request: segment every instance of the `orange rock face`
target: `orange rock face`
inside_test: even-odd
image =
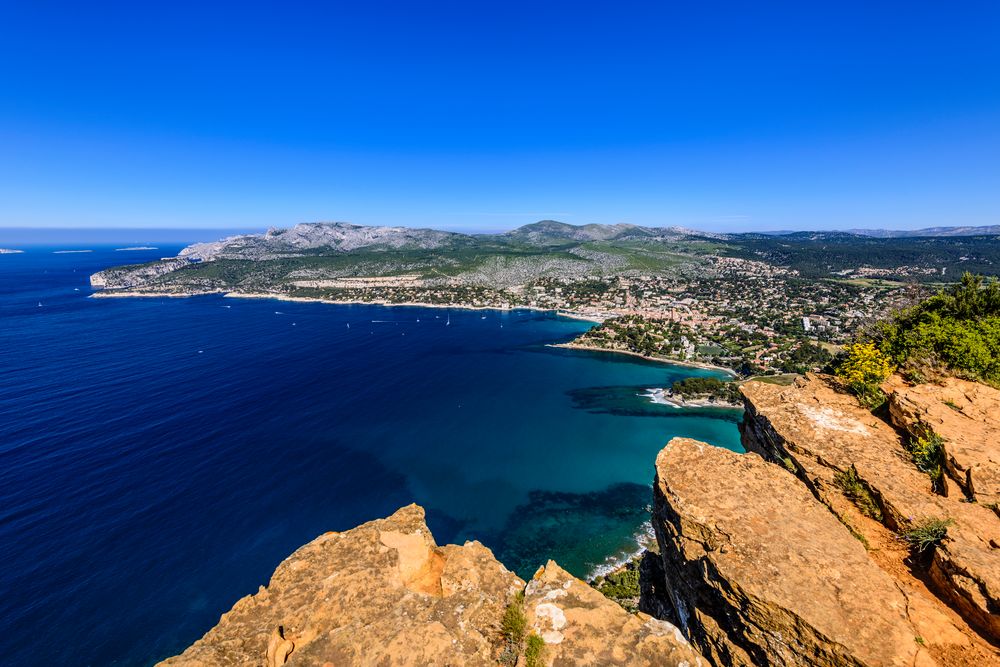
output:
[[[895,386],[889,396],[890,413],[894,424],[915,436],[923,435],[929,430],[942,438],[945,455],[945,471],[967,497],[985,505],[995,505],[1000,502],[1000,391],[982,384],[949,378],[939,385]]]
[[[707,663],[674,625],[642,613],[634,614],[622,613],[623,609],[600,593],[562,569],[550,560],[527,585],[525,599],[529,627],[545,641],[545,657],[548,664],[589,666],[626,665],[654,667],[666,666],[709,667]]]
[[[238,601],[205,636],[182,653],[159,664],[165,667],[251,666],[454,665],[497,665],[507,645],[500,624],[508,605],[523,605],[532,625],[548,641],[542,652],[543,664],[698,666],[701,658],[672,624],[631,614],[550,562],[521,599],[526,583],[504,567],[487,548],[477,542],[438,547],[426,525],[422,508],[411,504],[385,519],[373,521],[342,533],[327,533],[302,547],[280,564],[267,587]]]
[[[920,635],[908,616],[909,601],[890,576],[870,561],[862,544],[791,473],[751,453],[743,455],[692,440],[676,438],[657,456],[654,521],[672,600],[692,639],[718,665],[935,665],[930,653],[915,638]]]
[[[844,508],[847,504],[837,476],[850,472],[867,491],[882,515],[880,527],[901,534],[930,518],[950,520],[946,538],[930,551],[908,561],[921,578],[928,580],[935,594],[961,613],[962,619],[992,641],[1000,640],[1000,518],[988,505],[969,501],[962,493],[935,494],[930,477],[916,467],[907,448],[909,436],[903,435],[891,424],[863,408],[851,396],[838,392],[829,379],[811,374],[790,387],[751,382],[742,385],[747,411],[742,427],[744,445],[768,459],[788,466],[813,494],[849,525],[855,520]],[[963,465],[973,468],[971,452],[991,452],[990,427],[983,412],[970,411],[966,418],[947,404],[958,400],[959,381],[948,386],[929,385],[894,391],[890,399],[897,424],[915,424],[918,417],[943,433],[946,451],[950,442]],[[974,404],[985,405],[979,393],[966,386],[965,392]]]

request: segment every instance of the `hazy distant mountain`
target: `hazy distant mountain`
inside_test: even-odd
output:
[[[927,237],[943,237],[989,235],[1000,235],[1000,225],[990,225],[988,226],[965,226],[943,227],[933,227],[916,230],[855,229],[845,230],[846,232],[858,235],[882,238]]]

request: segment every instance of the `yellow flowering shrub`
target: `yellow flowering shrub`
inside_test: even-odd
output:
[[[880,385],[889,377],[893,370],[889,357],[880,351],[873,342],[850,344],[845,351],[845,357],[837,369],[837,373],[845,382],[850,391],[856,395],[861,403],[869,407],[874,407],[883,402],[884,398]]]

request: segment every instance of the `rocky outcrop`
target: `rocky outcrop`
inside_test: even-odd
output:
[[[529,627],[545,641],[544,657],[547,664],[564,665],[627,665],[655,667],[672,665],[694,667],[708,664],[688,642],[676,626],[643,613],[630,614],[584,582],[572,576],[550,560],[527,585],[525,599]]]
[[[889,409],[893,423],[914,437],[925,437],[931,432],[942,439],[945,472],[958,486],[965,496],[981,504],[996,506],[1000,501],[1000,391],[982,384],[949,377],[939,384],[910,386],[899,382],[892,384],[889,395]]]
[[[376,226],[364,226],[341,222],[327,223],[302,223],[290,228],[273,228],[262,234],[248,234],[229,237],[215,242],[193,244],[183,249],[177,256],[207,261],[223,258],[257,260],[299,255],[320,250],[335,253],[348,252],[359,249],[434,249],[461,242],[469,237],[460,233],[402,227]]]
[[[487,548],[476,542],[438,547],[426,526],[422,508],[409,505],[386,519],[373,521],[343,533],[327,533],[296,551],[278,567],[266,588],[237,602],[213,629],[179,656],[161,663],[166,666],[237,665],[265,664],[316,665],[404,664],[411,665],[446,664],[492,665],[499,640],[498,626],[505,607],[523,587],[524,582],[497,562]]]
[[[91,287],[106,289],[130,289],[149,285],[159,277],[177,270],[189,264],[187,259],[168,258],[152,263],[111,268],[91,275],[90,280]]]
[[[697,666],[699,656],[672,625],[644,615],[633,616],[551,562],[528,585],[499,563],[488,549],[477,542],[439,547],[435,544],[420,507],[411,504],[385,519],[373,521],[342,533],[327,533],[301,548],[279,565],[267,587],[238,601],[207,634],[182,653],[161,663],[164,667],[319,665],[496,665],[501,658],[511,665],[508,639],[501,633],[501,621],[509,605],[523,606],[530,627],[546,640],[541,664]]]
[[[908,439],[889,424],[858,405],[854,398],[838,391],[831,380],[814,374],[785,387],[757,382],[746,383],[740,388],[746,399],[746,415],[742,428],[744,446],[793,471],[809,490],[844,522],[852,526],[858,521],[855,507],[845,499],[844,480],[848,475],[875,509],[872,513],[890,530],[902,534],[931,518],[951,521],[945,538],[931,551],[929,564],[921,570],[941,598],[956,608],[965,620],[994,642],[1000,639],[1000,520],[988,506],[966,502],[960,494],[942,495],[935,493],[930,477],[916,468],[907,449]],[[911,394],[926,400],[935,389],[925,388]]]
[[[687,634],[716,665],[934,665],[927,649],[916,640],[921,633],[909,617],[909,600],[890,577],[869,560],[861,543],[791,474],[753,454],[741,455],[689,439],[673,439],[657,458],[654,522],[672,602]]]

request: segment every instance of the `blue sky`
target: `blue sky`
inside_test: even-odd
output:
[[[617,222],[733,230],[1000,224],[1000,3],[990,2],[484,2],[166,3],[0,2],[0,226],[257,227],[321,220],[493,231],[550,217],[572,223]]]

